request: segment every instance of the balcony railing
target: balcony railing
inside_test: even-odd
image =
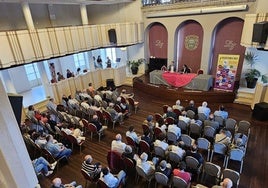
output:
[[[203,6],[222,5],[229,5],[243,3],[252,2],[256,2],[256,0],[142,0],[142,3],[143,7],[149,6],[153,6],[176,5],[185,5],[189,4],[189,5],[194,3],[195,4],[199,6]]]

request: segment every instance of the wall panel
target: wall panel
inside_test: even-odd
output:
[[[53,57],[53,53],[50,41],[49,34],[48,30],[46,29],[39,29],[38,28],[37,33],[39,39],[42,52],[42,55],[44,59],[46,59],[52,57]]]
[[[67,49],[67,53],[70,53],[75,52],[73,44],[73,42],[70,29],[72,28],[70,27],[64,27],[63,30],[64,30],[64,34],[65,38],[63,40],[65,41],[63,41],[58,40],[58,42],[62,42],[64,44],[65,42]]]
[[[49,38],[52,49],[53,56],[59,56],[60,54],[59,46],[58,43],[56,33],[54,28],[49,28],[48,30]]]
[[[13,55],[12,49],[9,42],[8,37],[6,32],[0,32],[0,63],[0,68],[5,68],[10,66],[14,64],[15,64],[15,59]]]
[[[64,55],[68,53],[68,47],[67,49],[66,39],[65,35],[64,28],[55,28],[55,32],[56,36],[59,49],[59,55]]]
[[[15,63],[16,65],[24,63],[24,59],[19,43],[17,36],[16,31],[11,31],[7,32],[10,45],[12,49],[15,61]]]
[[[28,30],[22,30],[20,31],[16,31],[16,32],[18,39],[20,48],[23,55],[24,60],[22,61],[27,62],[31,62],[37,60],[31,40],[31,38]]]

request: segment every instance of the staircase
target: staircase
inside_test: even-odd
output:
[[[235,101],[233,102],[235,103],[247,105],[251,106],[252,103],[254,99],[255,89],[244,88],[242,87],[238,89]]]

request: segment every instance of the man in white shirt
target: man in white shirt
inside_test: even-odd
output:
[[[173,152],[177,154],[179,156],[180,156],[181,159],[183,159],[183,157],[184,157],[186,153],[184,149],[182,149],[184,146],[185,145],[183,141],[180,141],[177,147],[177,144],[173,145],[170,145],[168,148],[169,152]]]
[[[181,103],[180,100],[177,100],[175,104],[175,105],[172,106],[173,109],[177,109],[181,111],[185,108],[182,106],[181,107]]]
[[[115,151],[121,154],[125,151],[126,144],[121,141],[122,137],[121,134],[117,134],[115,138],[116,139],[112,141],[111,146],[111,150],[114,151]]]
[[[130,137],[131,138],[135,141],[136,145],[137,143],[138,145],[141,138],[139,137],[138,136],[135,131],[134,128],[134,126],[130,126],[128,131],[126,132],[126,136]]]
[[[140,156],[139,158],[136,154],[134,157],[134,159],[135,159],[137,163],[135,164],[138,166],[142,169],[143,169],[144,173],[148,175],[150,175],[154,174],[155,170],[155,163],[154,163],[151,161],[147,161],[148,157],[148,156],[144,151]]]
[[[181,130],[176,124],[172,124],[168,126],[168,132],[173,132],[176,136],[177,134],[177,140],[181,135]]]
[[[183,111],[179,117],[179,120],[183,121],[188,125],[189,124],[191,119],[185,115],[188,113],[185,111]]]
[[[169,145],[167,145],[169,144],[165,142],[165,135],[162,133],[161,132],[158,136],[158,140],[157,138],[155,142],[154,141],[154,146],[160,147],[165,151],[167,151]]]
[[[202,104],[202,106],[199,106],[198,109],[198,113],[202,113],[206,115],[207,118],[207,120],[211,111],[210,108],[207,107],[208,104],[205,100]]]

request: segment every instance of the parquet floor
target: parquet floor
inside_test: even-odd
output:
[[[90,134],[86,133],[87,139],[82,148],[81,154],[79,154],[79,148],[75,148],[68,164],[65,164],[59,167],[59,170],[54,172],[54,174],[49,177],[40,177],[40,183],[42,188],[49,188],[51,185],[51,180],[56,177],[61,177],[64,184],[75,180],[84,187],[85,182],[80,172],[82,162],[85,155],[90,153],[93,157],[95,162],[100,162],[103,166],[107,165],[106,155],[110,148],[111,142],[117,133],[121,133],[125,141],[125,133],[130,125],[134,125],[138,134],[142,134],[141,122],[150,114],[154,114],[156,111],[162,113],[162,105],[166,104],[173,105],[174,101],[170,101],[152,97],[144,94],[138,91],[134,91],[136,100],[140,102],[140,107],[137,114],[131,113],[133,114],[129,117],[122,126],[117,125],[113,131],[111,125],[106,132],[99,143],[97,136],[90,140]],[[245,156],[243,171],[241,175],[239,188],[265,188],[268,184],[268,152],[267,148],[268,140],[268,122],[262,122],[252,119],[251,114],[252,112],[249,106],[246,106],[238,104],[228,104],[224,104],[230,116],[238,121],[243,120],[251,121],[251,132],[248,145],[246,157]],[[145,187],[148,185],[143,181],[135,182],[133,176],[127,179],[127,187],[132,188]],[[215,111],[220,104],[208,104],[212,111]],[[132,88],[123,86],[128,92],[132,92]],[[205,182],[206,185],[211,186],[213,182]],[[93,183],[87,186],[90,187],[97,187]],[[152,188],[154,185],[154,181],[151,186]],[[185,106],[188,104],[181,104]],[[221,161],[219,159],[216,163]],[[122,86],[118,89],[121,90]]]

